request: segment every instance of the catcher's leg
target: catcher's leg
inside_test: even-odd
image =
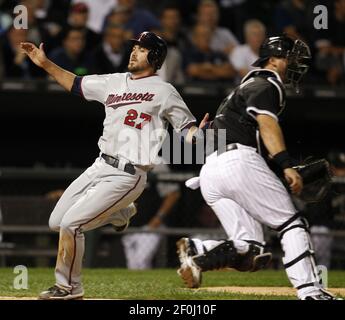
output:
[[[202,276],[202,272],[213,270],[228,268],[233,268],[242,271],[256,271],[265,267],[271,260],[271,253],[263,253],[263,248],[260,246],[252,243],[248,244],[249,248],[245,253],[239,253],[236,248],[233,241],[225,241],[221,242],[212,249],[201,254],[193,255],[197,252],[193,244],[193,240],[186,238],[182,238],[177,242],[178,252],[181,264],[178,273],[189,288],[198,288],[201,284]]]
[[[273,254],[264,251],[264,246],[265,244],[263,231],[261,223],[256,220],[244,209],[234,201],[230,199],[221,199],[212,204],[212,208],[216,214],[227,234],[229,240],[232,240],[237,251],[239,253],[244,256],[241,263],[236,266],[236,269],[240,271],[256,271],[266,267],[271,260]],[[252,254],[255,252],[259,252],[261,254]]]
[[[283,263],[290,281],[297,290],[299,299],[303,300],[321,296],[327,296],[329,298],[330,294],[322,289],[322,285],[319,277],[314,258],[314,253],[309,235],[309,231],[307,221],[301,218],[297,215],[289,220],[279,228],[281,244],[284,252]],[[323,299],[315,299],[319,301]]]
[[[304,228],[295,226],[302,224],[300,220],[296,220],[296,215],[297,211],[292,202],[291,198],[283,184],[273,172],[268,167],[264,160],[258,153],[246,152],[238,152],[235,156],[225,154],[224,158],[218,157],[218,189],[227,194],[242,207],[256,220],[273,229],[278,229],[283,232],[281,241],[285,256],[283,261],[287,270],[287,274],[291,282],[298,291],[298,297],[303,298],[310,295],[320,295],[320,290],[318,284],[318,278],[308,234]]]
[[[220,199],[211,205],[225,230],[230,241],[220,240],[222,241],[209,240],[203,241],[193,238],[194,239],[183,238],[177,242],[178,254],[181,264],[178,273],[184,281],[188,287],[194,288],[200,286],[202,277],[200,272],[216,269],[229,267],[234,268],[240,271],[256,271],[265,267],[271,260],[271,253],[264,253],[263,238],[263,233],[261,224],[251,217],[246,211],[233,201],[229,199]]]

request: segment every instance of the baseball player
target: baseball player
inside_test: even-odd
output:
[[[201,283],[201,274],[205,271],[228,267],[243,271],[255,271],[265,266],[270,261],[271,253],[264,253],[264,241],[262,224],[278,231],[284,255],[283,262],[290,281],[297,290],[298,298],[304,300],[334,300],[333,296],[321,288],[317,270],[315,264],[307,224],[300,216],[293,204],[290,195],[281,181],[268,166],[266,161],[270,159],[278,165],[283,173],[292,193],[297,194],[302,190],[303,184],[301,177],[292,167],[292,161],[286,149],[282,132],[278,120],[285,105],[285,93],[283,81],[293,84],[297,88],[302,76],[308,71],[308,65],[303,61],[310,58],[310,49],[302,40],[293,40],[285,36],[267,38],[261,46],[259,58],[253,65],[261,69],[252,70],[244,77],[241,83],[222,103],[211,126],[215,131],[215,140],[219,129],[226,129],[226,147],[223,153],[219,150],[209,155],[200,172],[200,186],[203,197],[212,208],[221,222],[228,236],[229,241],[218,241],[183,238],[177,242],[181,268],[177,271],[188,287],[199,287]],[[194,187],[197,182],[193,180]]]
[[[137,40],[132,40],[134,45],[130,57],[127,73],[120,73],[79,77],[61,68],[48,59],[44,52],[42,43],[38,49],[33,43],[22,43],[21,47],[36,65],[42,68],[54,78],[66,90],[79,95],[88,100],[96,100],[105,106],[105,116],[103,133],[99,140],[100,155],[90,167],[68,187],[58,202],[50,217],[49,224],[51,229],[59,232],[59,246],[55,272],[56,284],[39,295],[39,299],[72,299],[81,298],[84,294],[81,279],[82,260],[84,251],[84,232],[111,223],[121,231],[128,226],[129,219],[137,212],[133,202],[143,192],[146,181],[146,172],[152,167],[165,135],[169,123],[178,131],[186,129],[186,140],[191,141],[198,128],[194,126],[195,119],[175,88],[158,77],[156,73],[163,63],[167,53],[167,47],[164,40],[151,32],[143,32]],[[200,125],[206,122],[207,115]]]

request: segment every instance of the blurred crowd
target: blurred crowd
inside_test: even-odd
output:
[[[0,0],[0,80],[11,78],[29,79],[44,78],[45,74],[31,63],[19,49],[20,42],[29,41],[38,45],[43,42],[47,55],[58,65],[79,75],[109,73],[126,71],[127,63],[130,50],[128,39],[136,37],[143,31],[148,30],[156,32],[167,41],[169,48],[167,59],[159,73],[166,80],[175,84],[182,84],[187,81],[212,82],[227,81],[235,84],[252,68],[251,64],[257,58],[260,45],[265,36],[284,33],[305,40],[312,48],[313,58],[307,82],[318,84],[340,85],[345,83],[345,0],[265,0],[261,1],[247,0],[195,0],[181,1],[163,0],[159,1],[149,0],[55,0]],[[13,28],[14,6],[24,4],[28,11],[28,30]],[[317,15],[314,11],[315,6],[322,4],[328,8],[328,29],[317,30],[314,26],[314,20]]]

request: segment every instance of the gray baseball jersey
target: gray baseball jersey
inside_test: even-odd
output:
[[[112,156],[120,156],[134,164],[143,165],[151,165],[154,161],[167,133],[168,121],[178,132],[194,123],[195,119],[177,91],[172,85],[162,80],[159,76],[155,75],[138,79],[132,79],[130,73],[117,73],[113,74],[86,76],[82,78],[81,87],[82,93],[87,100],[94,100],[102,103],[105,107],[105,116],[103,133],[99,140],[99,147],[102,153]]]

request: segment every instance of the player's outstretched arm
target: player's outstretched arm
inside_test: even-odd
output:
[[[200,122],[199,127],[193,126],[190,128],[189,129],[186,136],[186,141],[189,143],[193,143],[193,137],[196,133],[197,135],[198,130],[203,129],[206,125],[208,121],[209,115],[210,114],[206,113],[202,121]]]
[[[39,48],[33,44],[29,42],[21,42],[21,48],[27,55],[37,66],[42,68],[49,74],[64,88],[70,92],[76,75],[60,67],[47,58],[43,48],[43,43],[40,44]]]

